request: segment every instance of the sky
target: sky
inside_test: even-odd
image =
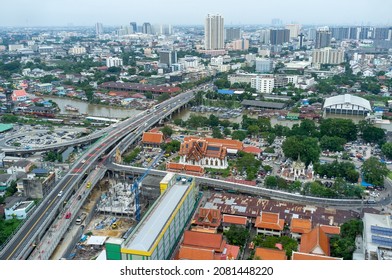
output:
[[[270,24],[273,18],[279,18],[285,23],[296,23],[318,25],[392,25],[392,0],[386,0],[146,0],[24,0],[14,0],[4,1],[0,6],[0,27],[11,26],[57,26],[76,25],[91,26],[100,21],[105,26],[116,26],[125,25],[132,21],[140,25],[144,22],[149,22],[153,24],[194,25],[203,25],[207,14],[220,14],[224,17],[225,25],[260,24]]]

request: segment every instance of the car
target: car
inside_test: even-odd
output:
[[[61,197],[63,193],[62,189],[58,194],[58,195],[56,196]]]

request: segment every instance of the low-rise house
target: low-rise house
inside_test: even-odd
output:
[[[13,174],[0,174],[0,192],[4,192],[10,185],[14,178]]]
[[[7,169],[7,173],[10,174],[14,174],[18,172],[23,172],[28,173],[30,169],[33,165],[33,163],[27,160],[20,160],[16,162],[13,165]]]
[[[25,198],[21,197],[10,197],[6,199],[5,212],[5,219],[8,220],[13,218],[20,219],[25,219],[29,214],[35,207],[35,205],[34,201],[26,201]]]

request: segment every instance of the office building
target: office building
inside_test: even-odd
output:
[[[132,31],[132,33],[137,33],[138,31],[137,23],[135,22],[130,22],[130,26]]]
[[[260,31],[260,43],[263,44],[269,44],[270,42],[270,31],[269,29],[265,29]]]
[[[274,88],[274,76],[272,75],[259,75],[254,78],[251,79],[251,88],[255,88],[258,93],[272,93],[272,92]]]
[[[241,37],[241,29],[239,28],[226,28],[225,31],[225,41],[230,41],[239,40]]]
[[[159,59],[160,64],[163,64],[167,66],[165,67],[170,67],[173,65],[171,64],[177,63],[177,53],[176,51],[168,50],[163,50],[159,52],[160,61]]]
[[[331,32],[328,30],[330,29],[318,29],[316,33],[316,37],[315,48],[318,49],[328,47],[330,46],[331,38]]]
[[[317,40],[316,39],[316,36],[317,30],[314,28],[309,28],[307,32],[307,39],[313,41]]]
[[[121,58],[113,57],[108,57],[106,60],[106,66],[109,67],[121,67],[123,64],[123,60]]]
[[[100,35],[103,34],[103,24],[101,23],[96,23],[95,28],[97,37],[98,36]]]
[[[170,259],[186,227],[193,215],[200,197],[194,178],[190,176],[168,173],[160,183],[161,195],[151,207],[127,239],[116,238],[109,238],[105,245],[107,258],[109,260],[166,260]]]
[[[337,40],[342,40],[349,39],[349,37],[350,29],[347,27],[333,27],[329,29],[331,33],[331,37]]]
[[[315,49],[313,50],[312,59],[312,63],[313,65],[328,64],[336,65],[344,62],[344,50],[338,49],[333,49],[328,47],[328,48],[319,49]]]
[[[142,29],[142,33],[147,34],[153,34],[153,30],[151,24],[149,22],[145,22],[144,24],[143,22]]]
[[[210,14],[206,17],[205,22],[205,49],[208,50],[215,50],[224,49],[224,18],[220,15],[210,15]]]
[[[296,39],[298,36],[300,32],[301,26],[300,24],[287,24],[285,27],[285,29],[288,29],[290,34],[290,36],[289,34],[290,39]]]
[[[290,36],[290,31],[287,29],[271,29],[270,32],[270,41],[271,45],[281,45],[285,43],[289,42]]]
[[[261,73],[271,73],[273,70],[273,62],[271,59],[263,58],[256,58],[256,62],[255,60],[256,66],[256,72]]]

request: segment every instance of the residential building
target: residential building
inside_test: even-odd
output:
[[[287,29],[271,29],[270,32],[270,41],[271,45],[281,45],[285,43],[289,42],[290,36],[290,31]]]
[[[225,41],[230,42],[230,41],[239,40],[241,37],[241,28],[237,28],[231,27],[229,28],[225,28]]]
[[[8,51],[10,52],[14,52],[19,51],[19,50],[24,48],[24,45],[22,44],[12,44],[8,45]]]
[[[183,65],[186,70],[192,68],[198,68],[199,66],[199,58],[196,56],[187,55],[183,58],[180,58],[179,61],[179,63],[183,64]]]
[[[27,92],[23,89],[19,90],[13,90],[12,95],[11,94],[12,101],[20,102],[28,100],[27,99]]]
[[[219,14],[213,15],[208,14],[205,20],[205,49],[208,50],[217,50],[224,49],[224,18],[220,15]]]
[[[86,48],[81,46],[77,46],[70,48],[68,51],[69,54],[72,55],[81,55],[86,53]]]
[[[261,73],[271,73],[273,70],[273,63],[272,59],[264,58],[256,58],[255,62],[256,66],[256,72]]]
[[[25,219],[35,207],[35,202],[33,201],[26,201],[25,198],[19,197],[10,197],[8,201],[6,199],[5,212],[5,219],[8,220],[13,218],[20,219]]]
[[[260,43],[263,44],[269,44],[270,42],[270,35],[271,33],[269,29],[264,29],[260,31]]]
[[[267,248],[258,248],[260,247],[256,248],[254,256],[254,260],[287,260],[287,256],[285,251],[283,250]]]
[[[331,33],[328,28],[323,28],[325,29],[321,29],[317,30],[316,34],[315,49],[326,48],[324,47],[329,47],[331,42]]]
[[[145,22],[144,24],[143,22],[142,29],[142,33],[147,34],[153,34],[153,31],[152,26],[149,22]]]
[[[181,236],[193,215],[200,197],[195,181],[193,177],[168,173],[161,182],[161,186],[162,194],[151,207],[134,229],[129,237],[125,239],[115,238],[109,238],[105,243],[107,259],[110,260],[167,260],[171,258]]]
[[[228,80],[231,84],[231,85],[235,83],[246,83],[250,84],[252,80],[252,79],[257,77],[257,74],[254,74],[245,73],[241,74],[233,74],[228,76]]]
[[[172,50],[161,50],[159,53],[159,63],[165,65],[167,66],[165,67],[171,67],[173,64],[177,63],[177,52]]]
[[[191,231],[185,231],[183,241],[180,247],[178,255],[178,259],[183,260],[234,260],[238,259],[239,253],[239,246],[234,246],[227,244],[222,234],[205,233],[201,232]]]
[[[284,228],[284,219],[280,219],[280,217],[279,213],[274,213],[262,211],[258,217],[257,216],[255,223],[255,227],[258,235],[259,234],[269,235],[276,236],[281,236],[282,233]]]
[[[289,34],[290,39],[297,39],[298,35],[300,34],[301,26],[300,24],[286,24],[285,27],[285,29],[289,30],[289,32],[290,36]]]
[[[266,75],[259,75],[254,78],[251,79],[251,88],[255,88],[258,93],[272,93],[274,88],[274,84],[275,80],[273,75],[264,74]]]
[[[96,23],[95,27],[96,35],[98,36],[102,34],[103,34],[103,24],[98,22],[99,23]]]
[[[13,165],[7,169],[7,173],[10,174],[14,174],[18,172],[21,172],[28,173],[30,169],[33,165],[33,163],[27,160],[20,160],[16,162]]]
[[[137,33],[138,31],[137,23],[135,22],[130,22],[131,32],[133,33]]]
[[[16,177],[12,174],[11,174],[5,173],[7,174],[0,174],[0,193],[5,191],[11,184],[11,183],[15,178]]]
[[[162,132],[158,131],[159,132],[143,132],[142,140],[143,146],[148,147],[160,147],[160,146],[164,141],[164,136]]]
[[[323,64],[327,64],[336,65],[340,64],[344,62],[344,50],[342,49],[333,49],[329,47],[328,48],[318,49],[314,49],[312,55],[312,64],[316,66]]]
[[[106,66],[109,67],[122,67],[123,65],[123,59],[116,57],[110,57],[106,58]]]
[[[250,40],[242,38],[244,39],[241,39],[232,41],[231,45],[233,50],[248,50],[249,48],[249,41]]]

